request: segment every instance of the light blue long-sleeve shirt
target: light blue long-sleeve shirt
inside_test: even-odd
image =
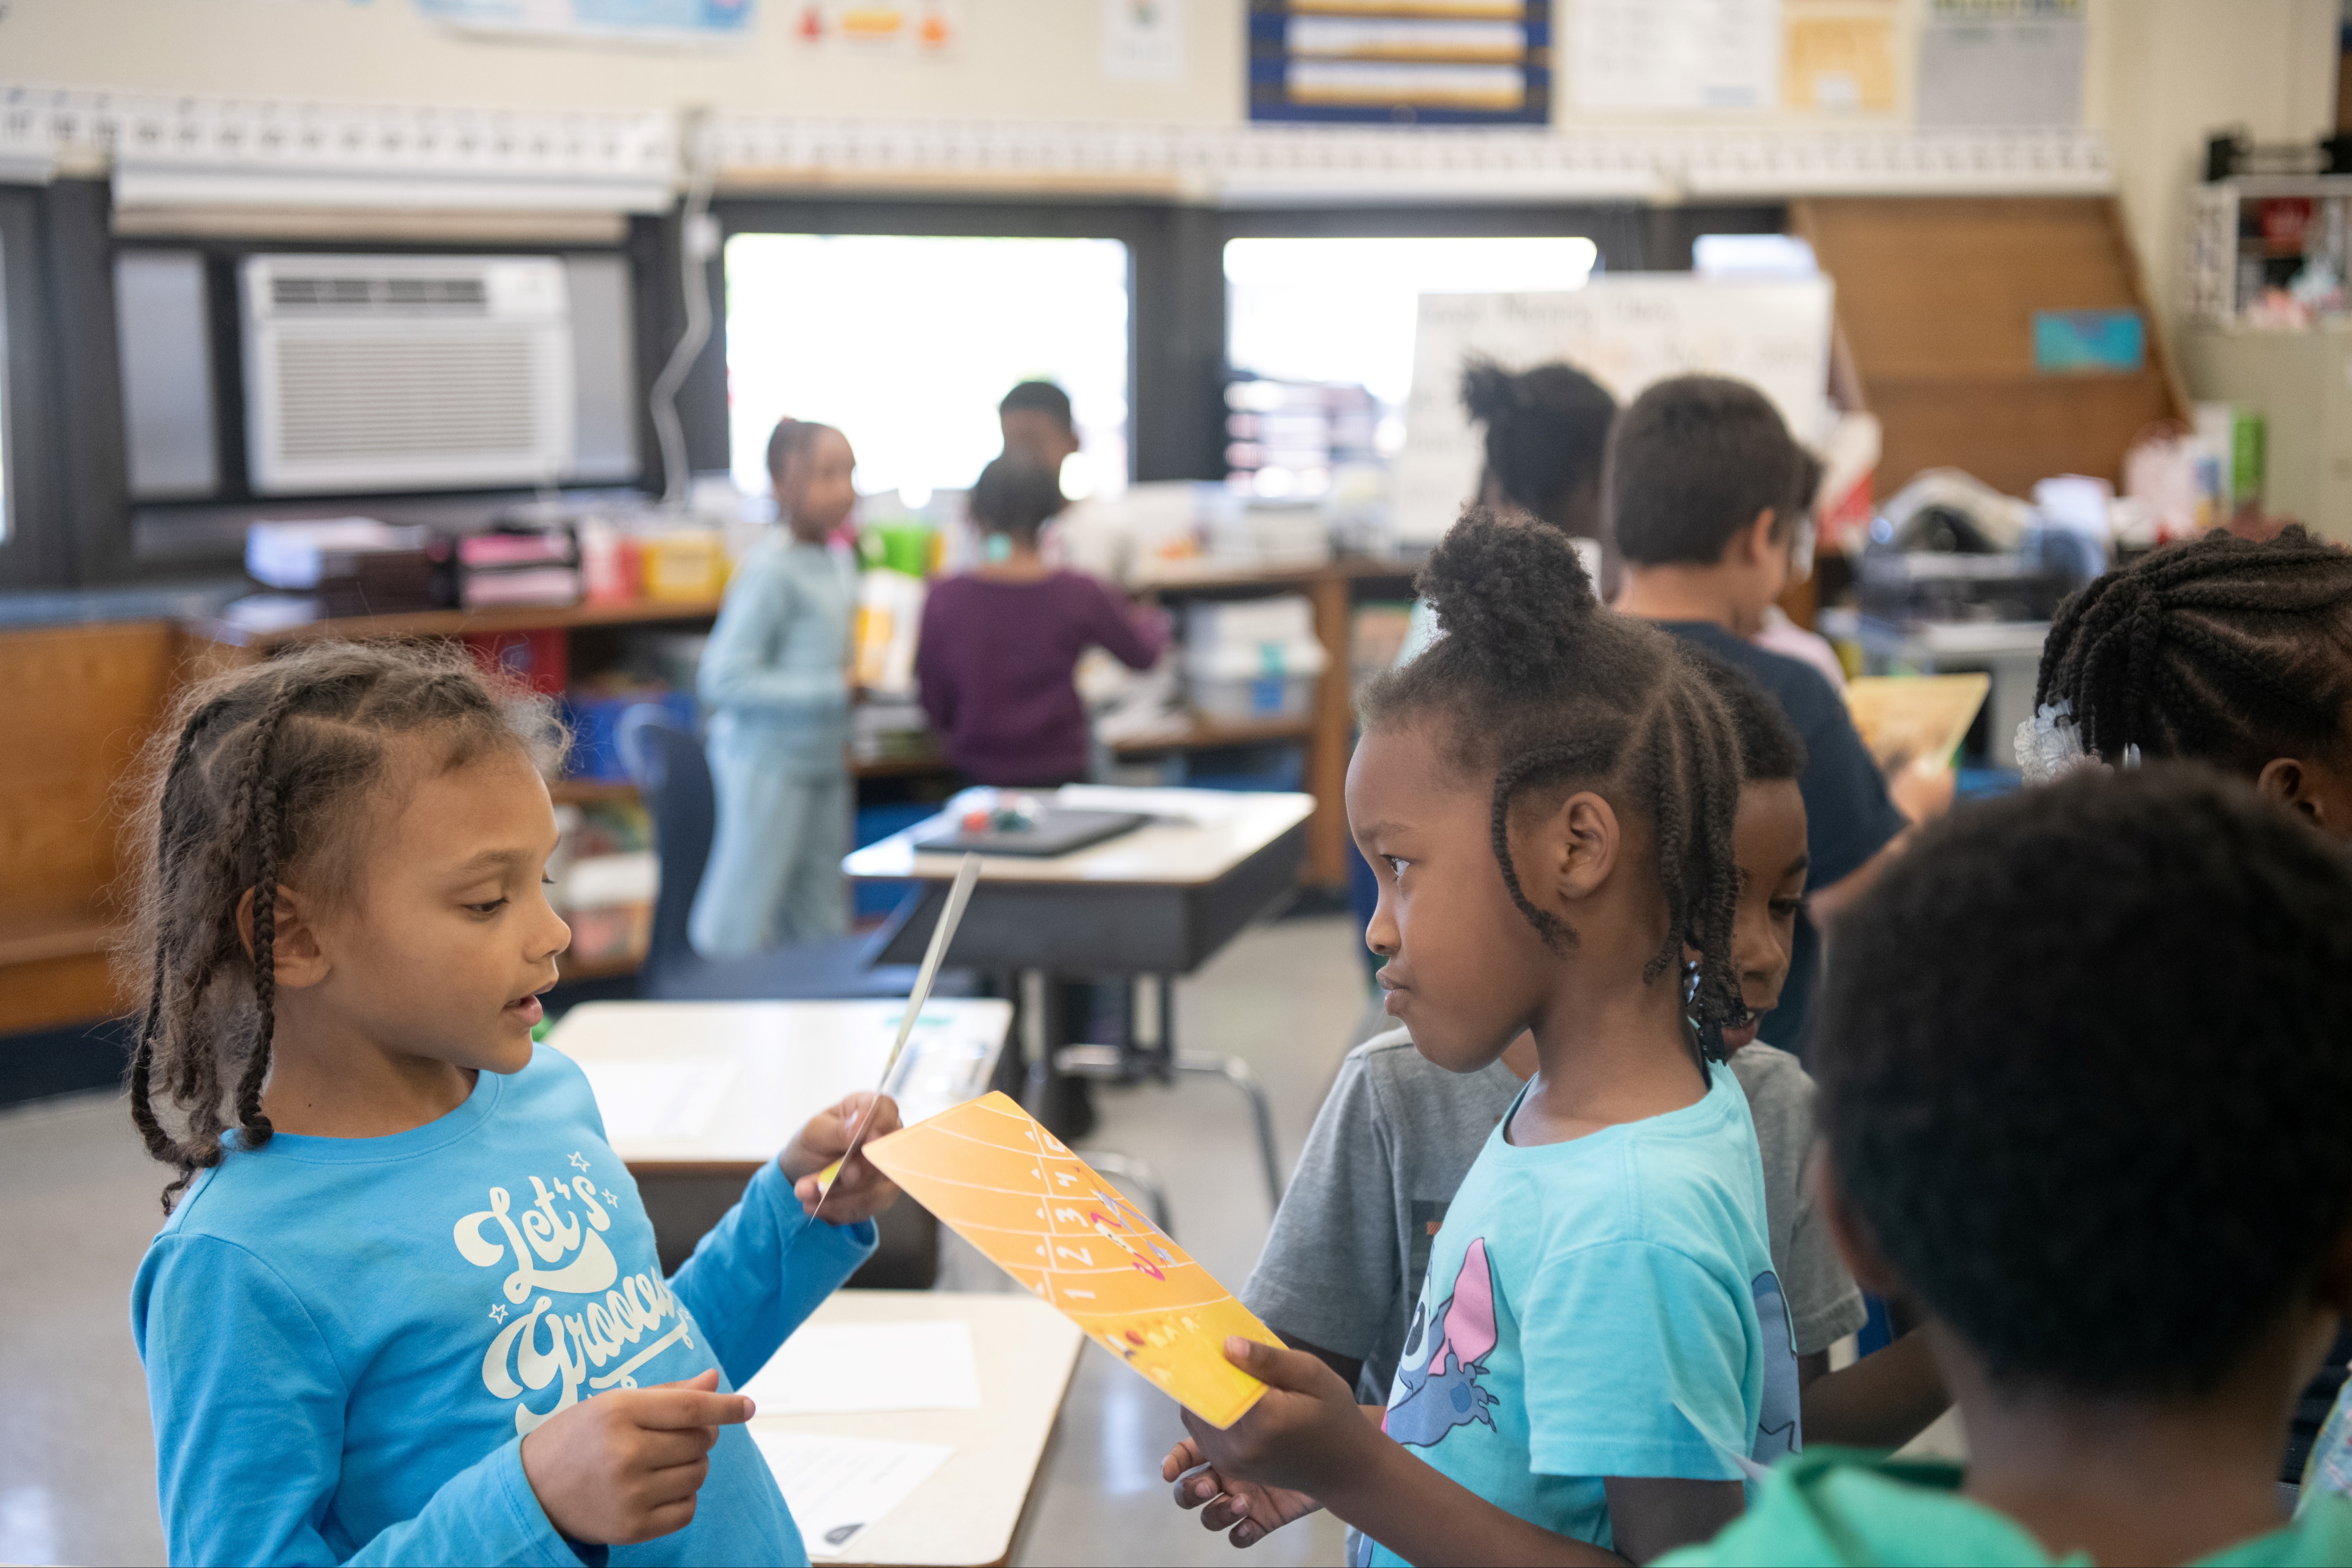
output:
[[[773,753],[775,766],[795,777],[841,773],[849,736],[849,700],[845,679],[857,594],[856,563],[849,552],[794,541],[780,529],[744,554],[732,578],[700,664],[698,695],[713,712],[714,731],[754,736]]]
[[[727,1389],[745,1381],[875,1247],[873,1225],[809,1223],[772,1161],[674,1278],[662,1279],[653,1231],[632,1178],[609,1146],[586,1079],[569,1059],[543,1046],[519,1074],[480,1074],[471,1096],[447,1116],[393,1137],[344,1140],[279,1134],[257,1151],[233,1150],[194,1184],[151,1245],[133,1284],[132,1320],[149,1384],[163,1525],[173,1563],[572,1564],[606,1560],[603,1549],[575,1551],[547,1520],[520,1465],[520,1437],[559,1410],[609,1391],[688,1379],[716,1365]],[[743,1427],[723,1427],[690,1525],[664,1538],[609,1550],[611,1563],[808,1563],[778,1486]]]

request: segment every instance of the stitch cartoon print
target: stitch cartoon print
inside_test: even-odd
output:
[[[1492,1272],[1484,1238],[1479,1237],[1467,1247],[1450,1295],[1427,1322],[1427,1288],[1408,1335],[1390,1405],[1383,1418],[1383,1431],[1400,1443],[1413,1447],[1433,1447],[1452,1429],[1475,1422],[1495,1427],[1489,1406],[1499,1403],[1499,1396],[1485,1384],[1486,1361],[1497,1342]]]

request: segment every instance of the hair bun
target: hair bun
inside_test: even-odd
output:
[[[1418,592],[1429,602],[1448,638],[1467,656],[1499,670],[1534,673],[1569,658],[1590,627],[1599,608],[1592,584],[1572,542],[1556,530],[1533,519],[1475,507],[1466,510],[1429,557],[1415,579]]]
[[[1517,377],[1491,359],[1480,357],[1466,361],[1461,376],[1460,397],[1465,409],[1473,422],[1492,427],[1499,419],[1506,419],[1518,411],[1522,404]]]

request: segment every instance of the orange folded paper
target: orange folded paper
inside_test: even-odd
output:
[[[866,1157],[930,1212],[1003,1268],[1201,1417],[1223,1429],[1248,1411],[1266,1385],[1231,1364],[1222,1348],[1226,1336],[1237,1334],[1278,1346],[1282,1342],[1169,1237],[1009,1097],[994,1092],[866,1144]]]

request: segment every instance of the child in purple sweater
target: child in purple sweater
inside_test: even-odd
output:
[[[1087,647],[1099,645],[1132,668],[1148,668],[1164,651],[1165,630],[1094,577],[1048,567],[1039,552],[1038,531],[1065,504],[1052,472],[1006,455],[985,467],[969,496],[972,518],[986,540],[983,563],[971,572],[935,584],[924,608],[916,662],[920,700],[954,767],[980,784],[1037,788],[1085,779],[1089,772],[1089,730],[1073,674]]]

